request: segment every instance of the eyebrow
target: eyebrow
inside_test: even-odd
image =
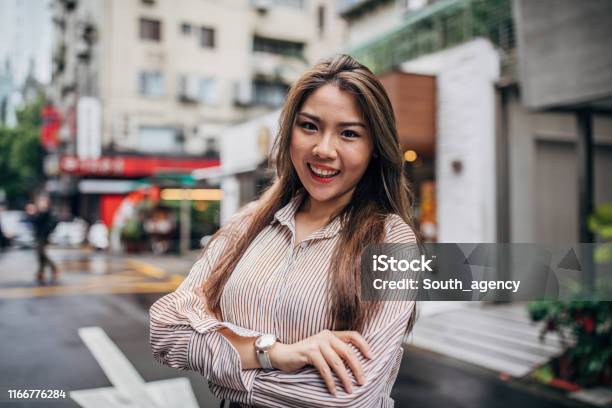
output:
[[[367,129],[366,125],[361,122],[341,122],[337,125],[340,127],[357,126],[359,126]],[[307,117],[317,122],[321,122],[320,118],[315,115],[303,112],[299,112],[298,115],[302,115]]]

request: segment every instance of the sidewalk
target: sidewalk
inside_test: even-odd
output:
[[[560,339],[555,335],[549,335],[544,343],[539,340],[540,326],[533,323],[527,314],[526,303],[500,304],[484,304],[480,302],[420,302],[422,309],[412,334],[408,339],[407,343],[419,348],[425,349],[515,377],[522,377],[528,374],[531,370],[563,352]]]
[[[525,303],[495,304],[476,302],[420,302],[417,322],[412,333],[405,340],[405,344],[416,351],[425,350],[498,373],[500,378],[513,377],[519,380],[523,379],[535,368],[563,353],[564,349],[558,334],[549,334],[543,343],[539,339],[541,325],[530,321]],[[573,401],[579,401],[597,406],[610,406],[612,402],[612,387],[598,387],[565,394],[559,390],[559,395],[564,395],[563,404],[569,404]],[[531,387],[534,392],[553,393],[546,386]],[[571,335],[567,337],[570,344],[573,340]]]

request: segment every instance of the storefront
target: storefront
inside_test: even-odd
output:
[[[218,159],[179,158],[173,157],[135,156],[122,156],[102,157],[98,159],[80,159],[75,156],[64,155],[60,158],[59,163],[61,177],[69,177],[73,179],[74,191],[69,192],[72,201],[70,205],[76,215],[91,223],[101,220],[108,228],[112,227],[118,209],[130,193],[149,186],[182,188],[180,183],[171,183],[166,186],[160,184],[161,176],[169,174],[188,174],[195,168],[216,168],[220,163]]]
[[[436,173],[435,168],[436,146],[436,77],[429,75],[422,75],[400,72],[392,72],[379,78],[386,90],[392,103],[396,119],[397,129],[405,161],[405,169],[414,198],[415,220],[420,231],[426,241],[437,241],[436,186]]]

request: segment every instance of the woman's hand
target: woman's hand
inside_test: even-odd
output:
[[[352,371],[359,385],[363,385],[365,381],[363,370],[361,364],[352,350],[347,343],[353,344],[367,358],[371,358],[369,346],[360,334],[355,331],[335,331],[326,330],[293,344],[276,343],[269,351],[270,359],[273,367],[285,372],[292,372],[310,364],[317,368],[331,393],[336,396],[336,389],[333,377],[333,372],[340,379],[347,393],[352,393],[351,381],[346,366]]]

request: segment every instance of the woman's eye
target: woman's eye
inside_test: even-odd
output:
[[[342,136],[349,138],[354,138],[359,137],[359,134],[358,134],[353,131],[349,130],[346,130],[342,132]]]
[[[306,130],[311,130],[309,131],[315,130],[317,129],[315,125],[313,123],[309,122],[303,122],[299,124],[300,127]]]

